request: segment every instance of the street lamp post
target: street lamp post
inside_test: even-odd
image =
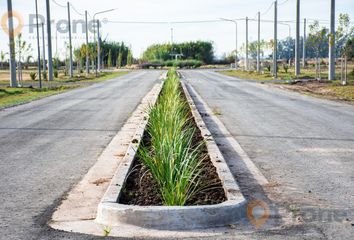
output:
[[[97,15],[109,12],[116,10],[116,8],[112,9],[109,9],[104,11],[96,12],[93,16],[93,22],[95,25],[100,23],[99,22],[98,20],[96,24],[95,18]],[[98,74],[98,70],[99,72],[98,66],[100,63],[99,64],[100,59],[99,52],[96,53],[98,53],[96,65],[95,63],[95,73],[96,77]],[[100,26],[94,26],[94,37],[95,41],[94,44],[95,46],[94,47],[96,52],[96,27],[100,28],[98,27]],[[100,40],[98,35],[98,37],[98,43]],[[99,48],[97,48],[97,51],[99,51]]]
[[[48,42],[47,40],[48,46],[48,77],[49,81],[53,81],[54,80],[53,69],[52,50],[52,43],[51,26],[51,22],[50,5],[50,1],[48,0],[46,0],[47,19],[47,32]]]
[[[8,0],[7,3],[8,10],[8,14],[9,36],[9,46],[10,58],[9,56],[10,70],[11,75],[10,82],[10,86],[13,87],[18,87],[18,83],[16,77],[16,69],[15,50],[14,30],[13,21],[12,1],[13,0]]]
[[[35,0],[36,16],[36,22],[37,38],[37,47],[38,63],[38,72],[39,86],[40,90],[42,87],[42,83],[41,68],[41,64],[40,59],[41,61],[40,48],[40,41],[39,30],[38,13],[38,0]]]
[[[220,19],[224,21],[233,22],[235,25],[235,42],[236,46],[235,51],[235,69],[237,69],[238,65],[237,61],[238,57],[238,24],[236,20],[222,18]]]

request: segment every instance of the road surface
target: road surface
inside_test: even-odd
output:
[[[143,98],[157,81],[162,71],[136,71],[122,77],[93,85],[89,87],[70,91],[59,95],[53,96],[24,105],[0,111],[0,235],[0,239],[8,240],[13,239],[90,239],[90,237],[59,232],[49,229],[46,225],[54,208],[58,205],[61,198],[72,187],[77,184],[95,162],[100,154]]]
[[[347,104],[318,99],[283,90],[273,87],[225,76],[211,71],[201,70],[181,71],[187,83],[188,81],[204,100],[217,114],[233,137],[237,139],[253,161],[274,187],[265,189],[266,193],[278,207],[290,210],[296,216],[304,216],[295,221],[306,222],[301,228],[297,226],[283,231],[270,232],[265,229],[261,232],[252,234],[255,238],[266,239],[284,239],[288,238],[301,239],[308,237],[310,239],[354,239],[354,106]],[[330,219],[326,218],[326,213],[330,215]],[[247,234],[245,240],[251,237]],[[324,213],[323,217],[316,216]],[[240,186],[246,189],[249,186]]]

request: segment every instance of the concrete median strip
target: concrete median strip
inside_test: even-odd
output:
[[[132,165],[138,145],[131,145],[122,165],[119,168],[98,208],[96,221],[104,225],[119,226],[122,224],[128,224],[140,227],[157,229],[162,230],[184,230],[203,229],[223,226],[236,223],[246,216],[246,201],[241,192],[213,138],[204,123],[185,86],[182,84],[186,96],[197,124],[206,143],[210,158],[217,171],[227,197],[227,201],[221,204],[205,206],[172,207],[164,206],[150,206],[146,207],[117,204],[118,200]]]
[[[54,214],[50,224],[52,228],[68,231],[97,235],[103,235],[104,229],[108,227],[110,236],[131,237],[198,237],[223,235],[223,228],[243,221],[246,217],[247,203],[225,160],[206,125],[186,86],[182,83],[183,89],[197,125],[206,143],[210,158],[217,171],[225,192],[227,200],[221,204],[202,206],[172,207],[164,206],[149,206],[145,207],[119,204],[119,198],[134,161],[136,153],[148,122],[148,115],[146,111],[149,104],[155,104],[163,84],[156,85],[153,89],[144,99],[142,103],[103,153],[96,164],[85,177],[71,192]]]

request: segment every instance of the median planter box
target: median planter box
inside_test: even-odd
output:
[[[225,226],[236,223],[243,219],[246,215],[246,201],[239,188],[210,132],[207,128],[184,84],[181,83],[183,92],[191,110],[191,114],[200,133],[200,137],[203,139],[211,165],[218,177],[220,189],[223,193],[222,201],[219,200],[217,204],[204,205],[176,206],[164,206],[160,205],[150,206],[144,206],[121,204],[124,195],[127,195],[125,188],[136,166],[138,148],[144,140],[145,129],[148,123],[148,119],[145,119],[138,129],[133,140],[130,145],[127,152],[98,207],[96,222],[100,224],[114,227],[118,227],[126,224],[146,228],[150,228],[160,230],[185,230],[202,229]]]

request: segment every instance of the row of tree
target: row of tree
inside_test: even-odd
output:
[[[119,42],[101,41],[100,45],[101,55],[101,65],[108,68],[115,67],[119,68],[123,67],[127,65],[132,65],[134,61],[131,48],[126,46],[124,42]],[[81,68],[86,61],[86,56],[87,50],[89,55],[90,61],[92,65],[97,57],[97,52],[94,47],[95,47],[95,43],[89,43],[89,45],[84,44],[74,50],[74,55],[76,63],[79,69]]]
[[[190,41],[192,42],[187,42],[175,44],[168,44],[170,43],[162,44],[155,44],[147,48],[142,57],[142,61],[165,61],[173,59],[177,56],[176,55],[180,57],[180,59],[191,59],[201,61],[204,63],[209,64],[213,62],[214,58],[214,50],[212,42],[202,41],[194,41],[196,42]]]

